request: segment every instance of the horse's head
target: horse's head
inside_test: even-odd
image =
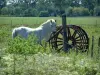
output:
[[[48,20],[41,25],[41,26],[47,30],[49,32],[55,32],[56,30],[56,20],[52,19],[50,19]]]
[[[55,32],[56,30],[56,20],[52,19],[50,19],[50,26],[52,30],[52,32]]]

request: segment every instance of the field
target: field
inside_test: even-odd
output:
[[[22,44],[17,38],[16,43],[11,43],[14,42],[11,38],[12,38],[11,33],[13,28],[15,27],[22,26],[22,25],[34,28],[39,26],[42,23],[49,19],[53,18],[57,20],[57,25],[60,25],[61,23],[61,18],[59,17],[0,17],[0,75],[38,75],[76,75],[100,75],[100,58],[98,50],[100,50],[100,49],[98,46],[98,40],[100,36],[100,17],[68,17],[67,20],[67,24],[72,24],[77,25],[83,28],[87,33],[90,39],[90,45],[88,53],[80,53],[76,54],[76,51],[71,50],[70,53],[65,53],[62,51],[61,53],[57,53],[56,51],[51,49],[49,46],[45,48],[43,48],[36,44],[33,46],[26,45],[31,41],[30,39],[27,41],[26,41],[22,39]],[[91,57],[91,52],[92,36],[94,36],[94,40],[93,57]],[[22,45],[25,41],[27,44]],[[17,44],[19,43],[20,45]],[[23,51],[21,50],[24,49]],[[28,51],[29,50],[31,51]],[[31,52],[33,53],[30,53]]]

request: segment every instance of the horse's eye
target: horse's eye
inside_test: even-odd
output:
[[[51,23],[51,27],[53,27],[53,25]]]

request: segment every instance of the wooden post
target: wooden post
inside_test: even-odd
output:
[[[11,29],[12,27],[12,18],[11,20]]]
[[[99,36],[98,45],[98,57],[100,53],[100,38]]]
[[[65,52],[68,52],[68,42],[67,35],[66,26],[67,28],[66,23],[66,15],[64,14],[62,15],[62,19],[63,31],[63,48]]]
[[[91,57],[93,57],[93,53],[94,43],[94,36],[92,36],[92,42],[91,53]]]
[[[15,54],[14,52],[13,57],[13,63],[14,61],[13,68],[13,75],[17,74],[16,73],[16,66],[15,59],[16,61]]]
[[[90,43],[90,38],[88,38],[88,44],[87,55],[88,55]]]
[[[100,37],[99,36],[98,45],[98,60],[100,60]],[[99,72],[100,70],[100,61],[99,62]]]

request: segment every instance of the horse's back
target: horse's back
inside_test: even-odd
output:
[[[14,28],[12,34],[12,36],[13,38],[19,35],[20,36],[24,38],[27,38],[28,33],[28,29],[29,31],[30,29],[26,27],[17,27],[19,28]]]

